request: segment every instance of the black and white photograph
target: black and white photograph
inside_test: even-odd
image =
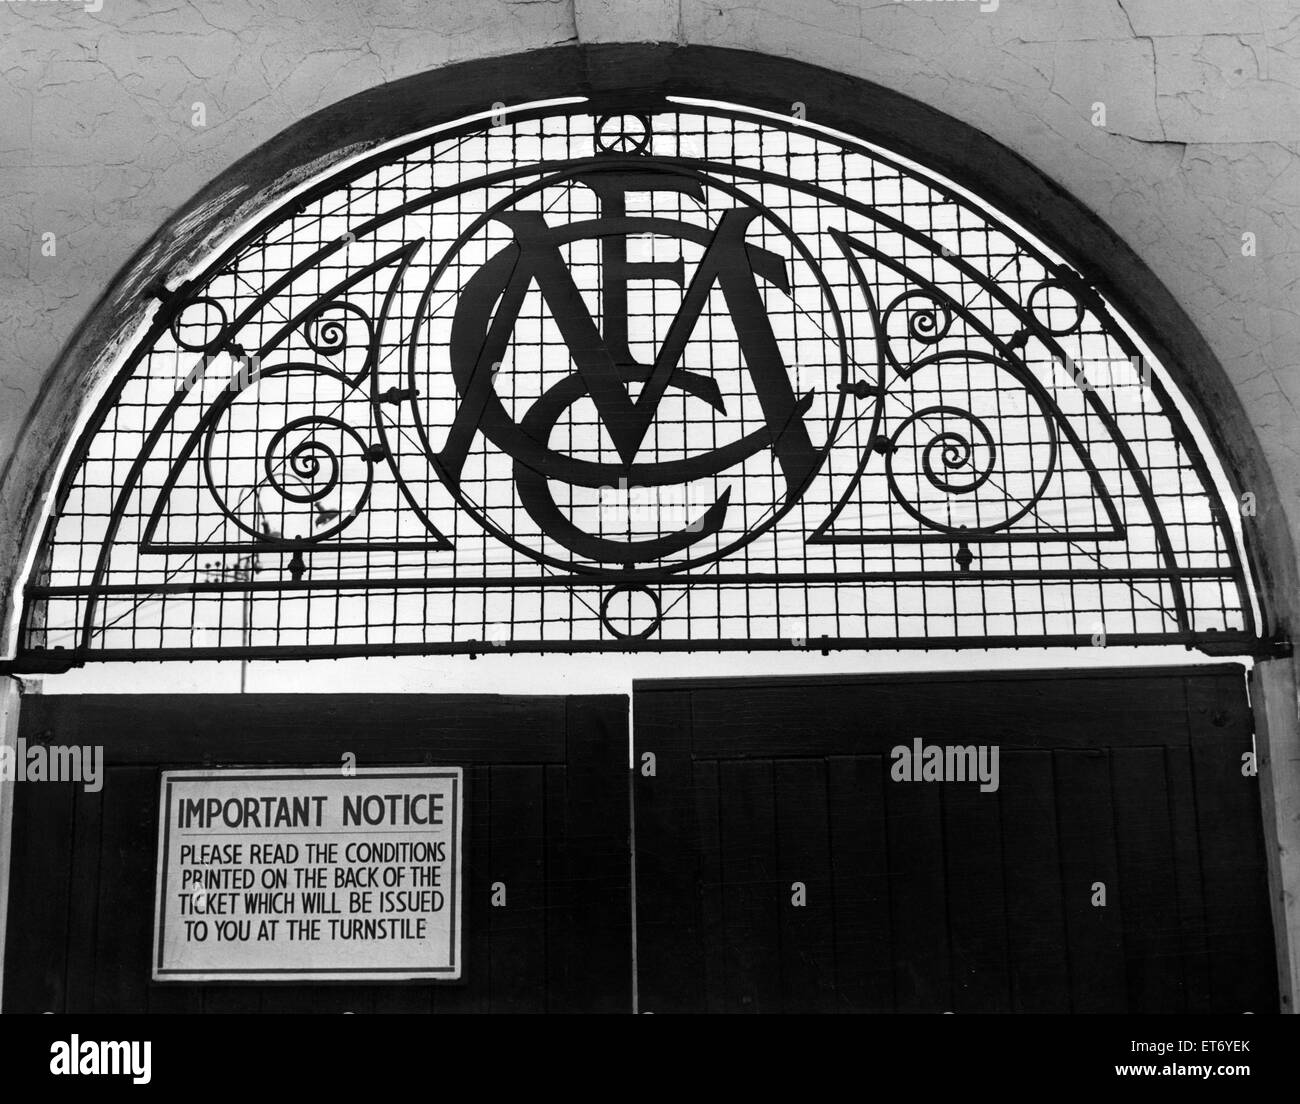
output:
[[[471,1014],[582,1014],[598,1054],[694,1044],[706,1066],[736,1044],[760,1077],[771,1015],[790,1045],[932,1065],[935,1086],[977,1062],[1002,1084],[1234,1088],[1280,1071],[1300,984],[1300,266],[1300,3],[1271,0],[0,0],[0,1047],[19,1087],[173,1087],[210,1076],[205,1040],[225,1040],[211,1080],[250,1076],[274,1040],[394,1048],[383,1076],[435,1078],[464,1037],[478,1065],[506,1060],[514,1017],[491,1056]],[[274,1069],[262,1087],[330,1087],[332,1069]]]

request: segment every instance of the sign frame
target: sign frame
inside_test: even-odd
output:
[[[162,770],[159,780],[159,812],[151,958],[151,980],[156,984],[337,983],[407,983],[464,984],[464,815],[465,767],[443,765],[354,767],[346,775],[337,767],[294,767],[243,765],[215,768]],[[206,781],[301,781],[307,779],[344,782],[388,778],[451,778],[449,870],[447,885],[450,922],[448,963],[423,967],[408,966],[286,967],[177,968],[165,966],[168,868],[174,787],[178,783]],[[356,830],[364,836],[364,826]]]

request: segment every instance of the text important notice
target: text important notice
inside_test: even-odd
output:
[[[463,778],[461,768],[229,769],[162,773],[153,975],[159,981],[263,981],[457,979],[461,973],[461,857]]]

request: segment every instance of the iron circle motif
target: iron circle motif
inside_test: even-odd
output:
[[[779,214],[737,185],[682,163],[611,158],[581,163],[546,177],[532,179],[473,219],[446,249],[424,288],[407,348],[407,391],[416,432],[435,472],[460,506],[493,537],[539,563],[582,574],[682,571],[717,561],[760,536],[796,505],[820,471],[844,416],[850,356],[839,306],[817,257]],[[682,525],[618,539],[575,520],[572,501],[556,501],[553,486],[602,493],[621,487],[660,491],[702,484],[711,489],[698,504],[683,503]],[[614,280],[600,279],[611,256],[621,268],[651,264],[680,287],[680,302],[640,326],[655,335],[652,352],[633,355],[627,315],[613,327],[614,310],[626,311],[625,286],[616,300],[603,299]],[[732,313],[724,321],[738,350],[730,379],[745,378],[746,394],[718,386],[719,366],[683,357],[702,312],[710,303]],[[480,436],[508,461],[517,497],[512,510],[490,507],[466,473],[470,444]],[[618,187],[634,165],[637,188],[679,196],[691,215],[628,214]],[[526,346],[526,366],[542,390],[526,391],[525,373],[506,367],[524,300],[528,322],[544,314],[555,338]],[[437,371],[454,380],[455,417],[450,428],[423,406]],[[732,493],[738,468],[763,456],[769,500]],[[624,248],[632,237],[668,242],[679,251],[673,261],[630,261]],[[547,217],[561,189],[589,193],[583,216],[564,223]],[[561,431],[573,439],[575,418],[595,411],[586,428],[600,434],[600,447],[552,444]],[[708,407],[707,419],[657,419],[664,398]],[[817,312],[798,336],[804,348],[818,347],[819,355],[798,367],[782,350],[811,309]],[[433,304],[451,304],[452,319],[432,317]],[[673,456],[657,434],[678,434]],[[768,303],[781,301],[784,315],[774,323]],[[531,517],[533,531],[520,532],[517,515]],[[485,261],[464,261],[470,242]],[[701,446],[699,425],[712,426],[708,442]],[[784,256],[761,244],[780,242]]]
[[[1027,299],[1027,306],[1049,334],[1057,337],[1071,334],[1083,324],[1084,309],[1072,292],[1059,281],[1049,279],[1038,283],[1031,291]],[[1065,314],[1067,318],[1064,325],[1053,319],[1057,314]]]
[[[603,115],[597,120],[594,130],[594,141],[597,152],[624,155],[649,153],[653,134],[650,122],[646,116],[630,114]]]
[[[607,591],[602,598],[600,606],[600,618],[602,625],[611,635],[623,640],[644,640],[655,634],[662,625],[663,613],[662,603],[656,591],[649,587],[641,585],[616,585]],[[646,625],[635,631],[620,629],[614,622],[610,613],[610,606],[613,600],[622,595],[626,595],[629,601],[628,620],[632,620],[631,600],[636,594],[648,597],[653,606],[653,614],[645,615]]]
[[[202,296],[191,299],[177,308],[171,318],[168,327],[172,337],[181,349],[188,352],[213,353],[221,347],[228,325],[228,316],[224,305],[217,299],[207,296]]]

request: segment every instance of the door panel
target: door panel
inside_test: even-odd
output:
[[[1277,996],[1257,783],[1241,769],[1253,732],[1241,667],[1222,666],[1113,673],[1073,672],[936,677],[732,680],[638,684],[635,697],[636,761],[652,753],[656,770],[635,777],[640,991],[644,1010],[999,1012],[1275,1011]],[[917,740],[936,745],[997,745],[1000,785],[986,793],[975,783],[893,781],[891,749]]]
[[[14,844],[5,987],[5,1011],[188,1012],[251,1011],[630,1011],[631,920],[626,697],[272,695],[193,697],[129,696],[27,698],[22,705],[21,733],[29,742],[104,745],[108,777],[95,795],[72,783],[16,785]],[[444,764],[465,766],[465,980],[459,984],[195,985],[151,982],[150,969],[160,771],[167,768],[254,765],[338,766],[349,751],[359,766]],[[492,883],[507,884],[507,907],[490,907]]]
[[[1256,782],[1240,768],[1253,742],[1241,668],[1225,666],[1122,673],[657,683],[638,686],[636,701],[637,940],[641,1006],[646,1011],[1275,1011],[1276,989]],[[105,744],[109,774],[98,795],[67,784],[17,786],[5,1010],[186,1011],[627,1011],[631,1005],[631,925],[625,698],[286,696],[33,698],[24,702],[22,733],[28,741]],[[446,763],[466,767],[464,984],[180,986],[149,981],[159,771],[172,767],[228,765],[334,765],[350,750],[361,765]],[[1001,752],[998,790],[957,782],[893,782],[891,748],[919,739],[928,744],[996,744]],[[494,881],[508,885],[508,908],[489,907]]]

